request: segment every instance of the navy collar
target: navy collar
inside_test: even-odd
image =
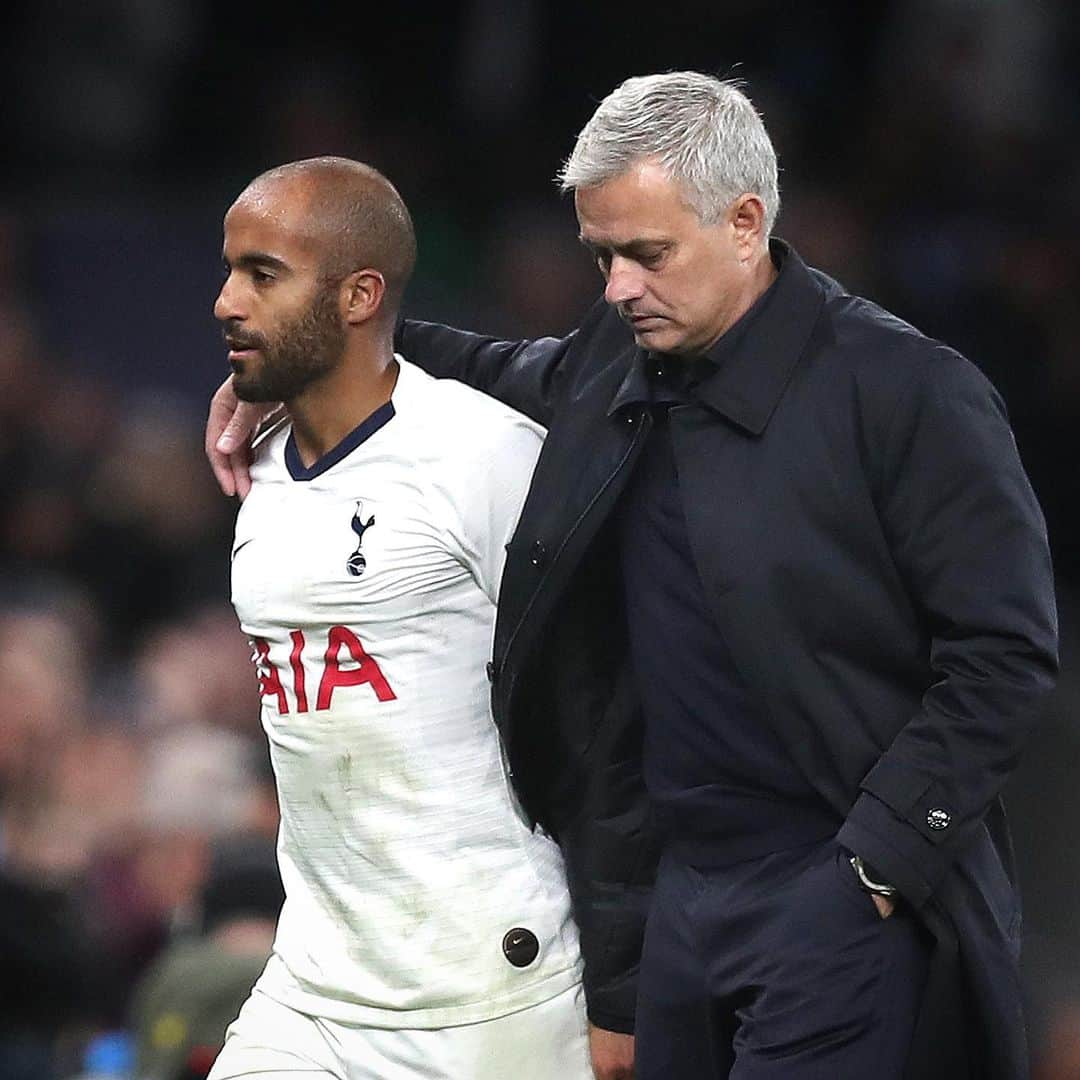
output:
[[[377,409],[348,434],[333,448],[314,462],[310,468],[305,468],[300,458],[295,442],[294,432],[290,430],[285,447],[285,463],[293,480],[300,481],[309,481],[321,475],[338,463],[390,421],[396,415],[392,401],[388,401]]]

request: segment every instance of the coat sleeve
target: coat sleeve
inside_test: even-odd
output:
[[[630,1032],[634,1025],[638,972],[647,910],[659,854],[659,841],[642,772],[643,717],[635,674],[629,662],[618,562],[607,543],[595,544],[566,589],[563,603],[540,642],[529,650],[530,666],[518,672],[516,704],[506,706],[515,721],[507,728],[508,752],[516,783],[527,811],[558,841],[563,853],[575,920],[579,929],[588,1019],[604,1030]]]
[[[411,361],[438,378],[452,378],[491,395],[546,427],[550,424],[558,395],[562,364],[577,332],[562,338],[543,338],[535,340],[505,341],[429,322],[406,320],[400,324],[395,335],[395,348]]]
[[[1044,519],[1021,463],[1001,398],[976,368],[958,355],[941,347],[908,384],[892,414],[880,457],[879,514],[895,563],[931,636],[930,662],[935,676],[916,711],[862,781],[861,791],[839,835],[840,842],[863,857],[917,907],[932,897],[959,853],[978,828],[1016,764],[1057,672],[1057,629],[1051,565]]]
[[[588,1020],[600,1029],[628,1033],[634,1030],[638,979],[645,924],[661,846],[641,774],[641,733],[640,716],[632,722],[618,725],[601,735],[589,753],[589,792],[584,809],[560,835],[576,922],[579,926]],[[620,712],[630,712],[624,704],[620,704]]]

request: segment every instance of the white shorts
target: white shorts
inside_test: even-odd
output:
[[[312,1080],[509,1080],[592,1080],[582,988],[578,985],[544,1002],[489,1021],[438,1029],[380,1029],[343,1024],[304,1015],[278,1003],[255,989],[226,1033],[225,1044],[207,1080],[255,1077],[265,1080],[281,1080],[299,1076]]]

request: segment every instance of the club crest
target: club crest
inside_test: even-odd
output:
[[[356,511],[351,522],[351,528],[356,533],[358,540],[356,549],[348,558],[346,564],[347,571],[350,575],[358,577],[363,574],[367,564],[366,559],[361,549],[363,537],[367,529],[374,525],[375,521],[374,515],[370,516],[366,522],[362,521],[362,502],[357,502]]]

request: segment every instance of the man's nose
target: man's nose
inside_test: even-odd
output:
[[[230,320],[242,319],[243,315],[240,310],[239,293],[233,283],[233,278],[231,274],[223,284],[213,306],[213,314],[217,320],[223,322]]]
[[[612,258],[608,273],[604,297],[609,304],[616,305],[632,301],[641,297],[644,290],[640,271],[631,260],[617,255]]]

